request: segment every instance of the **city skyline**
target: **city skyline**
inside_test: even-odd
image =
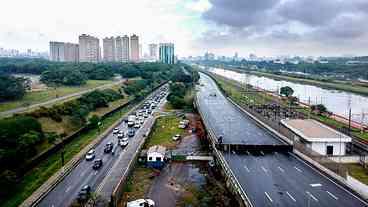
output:
[[[163,0],[153,1],[145,0],[129,3],[129,7],[124,6],[125,2],[109,0],[104,4],[97,4],[97,1],[89,1],[88,10],[80,10],[85,6],[85,2],[78,2],[67,0],[62,2],[37,0],[29,2],[18,0],[2,2],[7,9],[0,14],[0,18],[8,20],[1,22],[0,33],[0,47],[16,49],[24,51],[29,48],[36,51],[47,51],[49,41],[56,40],[63,42],[77,42],[76,35],[86,33],[100,38],[115,34],[123,34],[127,31],[134,31],[140,37],[142,46],[154,42],[175,42],[177,54],[181,56],[200,55],[207,50],[220,55],[231,56],[236,50],[241,57],[252,53],[262,56],[294,55],[305,56],[338,56],[346,54],[359,55],[365,55],[368,42],[368,29],[363,26],[368,18],[367,2],[363,0],[344,1],[338,0],[325,0],[309,5],[307,0],[262,0],[258,1],[242,0],[234,0],[229,3],[224,0]],[[102,14],[95,17],[87,15],[92,12]],[[14,10],[23,15],[13,15]],[[106,6],[115,4],[113,8]],[[89,16],[89,18],[80,18],[84,16]],[[68,15],[63,11],[68,10]],[[134,21],[129,20],[134,17]]]

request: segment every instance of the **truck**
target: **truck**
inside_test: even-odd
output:
[[[133,127],[135,123],[136,117],[135,115],[129,115],[128,118],[128,127]]]

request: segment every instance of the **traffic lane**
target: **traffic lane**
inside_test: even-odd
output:
[[[252,202],[256,206],[325,206],[353,206],[366,206],[365,203],[345,189],[332,181],[294,156],[293,154],[288,155],[277,153],[275,154],[266,154],[263,156],[224,154],[226,160],[240,183]]]
[[[106,174],[107,170],[111,167],[113,163],[116,159],[116,156],[112,156],[111,153],[107,154],[103,152],[104,145],[111,141],[115,143],[116,153],[117,155],[121,151],[117,145],[115,139],[118,139],[111,133],[94,149],[96,150],[95,155],[96,155],[95,159],[103,159],[103,166],[98,170],[92,170],[93,161],[82,160],[66,178],[55,187],[41,203],[40,206],[69,206],[72,202],[77,196],[79,191],[83,186],[89,184],[93,190],[96,186],[98,181],[102,180]],[[119,125],[121,129],[126,129],[126,125],[123,123]]]
[[[125,153],[119,157],[119,159],[114,165],[106,176],[97,188],[96,191],[102,198],[106,199],[110,199],[112,193],[114,189],[124,174],[125,171],[128,167],[134,155],[137,151],[140,143],[145,139],[145,135],[152,126],[153,125],[154,117],[150,116],[144,123],[141,128],[138,129],[134,138],[130,140]],[[158,112],[162,107],[166,100],[161,100],[158,105],[157,109],[152,111]]]
[[[117,140],[111,130],[108,135],[95,147],[96,153],[96,159],[103,157],[103,164],[102,168],[97,171],[92,169],[93,162],[89,161],[83,160],[44,198],[38,206],[69,206],[76,197],[77,197],[78,193],[83,186],[88,184],[94,189],[96,188],[98,183],[102,181],[104,177],[113,164],[117,160],[116,156],[105,156],[103,149],[108,142],[113,141],[116,148],[117,146]],[[127,125],[123,121],[117,126],[123,130],[127,130]],[[116,149],[116,154],[120,153],[119,147],[114,149]]]
[[[216,136],[223,136],[223,143],[242,144],[264,144],[268,145],[277,144],[283,145],[283,143],[259,126],[247,116],[242,113],[224,97],[212,79],[205,75],[201,74],[200,83],[204,85],[204,86],[199,87],[198,97],[198,101],[205,115],[210,122],[211,128],[213,128]],[[216,92],[216,96],[212,96],[210,95]]]

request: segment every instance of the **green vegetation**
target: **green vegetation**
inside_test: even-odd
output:
[[[349,175],[350,175],[356,179],[367,185],[368,185],[368,169],[361,166],[362,165],[356,164],[348,164]]]
[[[199,78],[198,72],[194,71],[194,69],[188,66],[184,67],[187,73],[186,75],[184,71],[180,71],[176,73],[175,74],[172,81],[173,81],[170,85],[170,92],[167,98],[168,101],[172,108],[177,109],[191,109],[193,105],[193,99],[194,95],[193,90],[193,83],[197,82]]]
[[[351,82],[342,81],[320,80],[308,79],[301,77],[291,77],[284,74],[283,75],[267,72],[251,71],[250,73],[255,75],[268,77],[277,80],[284,80],[292,82],[299,83],[308,84],[318,86],[324,88],[340,90],[350,92],[356,93],[357,94],[368,95],[368,87],[366,86],[361,86],[356,84],[352,84]]]
[[[124,197],[122,200],[126,201],[130,201],[138,199],[144,198],[150,187],[153,183],[153,176],[154,170],[149,168],[139,166],[134,169],[134,171],[130,177],[129,177],[125,186],[124,193]]]
[[[36,60],[35,62],[16,63],[9,61],[12,63],[4,68],[0,58],[0,70],[7,70],[11,72],[29,72],[37,74],[42,73],[42,79],[50,85],[55,86],[66,84],[74,85],[74,81],[84,81],[79,78],[74,78],[80,75],[87,77],[86,80],[92,77],[105,79],[97,73],[104,73],[112,70],[117,73],[121,73],[122,76],[129,79],[123,87],[113,87],[113,89],[96,90],[82,95],[78,98],[61,103],[47,108],[43,107],[24,114],[36,122],[40,128],[36,129],[25,129],[20,135],[14,136],[7,133],[0,137],[0,161],[5,161],[1,159],[9,158],[10,152],[13,153],[13,157],[22,158],[21,156],[14,156],[17,153],[24,153],[24,160],[21,162],[13,162],[14,168],[4,165],[4,169],[0,169],[1,180],[0,192],[7,192],[7,194],[1,195],[0,203],[6,203],[5,206],[15,206],[20,203],[61,167],[60,160],[60,151],[51,155],[46,159],[40,162],[38,166],[30,170],[25,175],[16,173],[20,166],[39,153],[48,149],[59,142],[63,137],[67,136],[66,132],[72,132],[87,125],[89,131],[72,140],[65,148],[65,160],[68,161],[96,137],[99,132],[97,123],[102,122],[101,132],[109,126],[122,115],[118,112],[102,120],[103,115],[119,106],[129,100],[134,100],[134,103],[140,100],[157,86],[170,80],[175,81],[183,77],[183,65],[168,65],[155,63],[125,64],[73,64],[44,62]],[[4,129],[18,129],[15,121],[4,124]],[[78,73],[77,75],[61,80],[62,76],[68,73]],[[3,190],[10,184],[15,188]],[[9,119],[21,119],[22,116],[17,116]],[[7,143],[11,141],[15,142],[13,147]],[[133,73],[126,73],[124,70],[130,71],[136,71]],[[33,126],[32,124],[24,123],[27,126]],[[57,67],[61,72],[55,71]],[[129,97],[125,98],[126,93]]]
[[[14,77],[7,75],[1,75],[0,73],[0,89],[1,87],[0,94],[0,101],[19,99],[23,97],[25,95],[26,91],[29,87],[29,80],[25,78],[19,77]]]
[[[116,91],[111,89],[107,89],[103,90],[96,90],[92,92],[84,94],[81,97],[74,100],[70,101],[57,105],[55,105],[49,108],[42,107],[27,114],[36,118],[47,117],[57,122],[61,122],[63,120],[63,116],[70,116],[73,123],[77,126],[82,126],[86,123],[86,119],[90,112],[102,107],[108,107],[109,102],[112,102],[116,100],[124,98],[124,96]]]
[[[242,105],[243,103],[260,104],[265,104],[273,102],[277,102],[287,107],[287,103],[282,101],[277,98],[271,96],[264,93],[251,93],[253,92],[244,93],[239,85],[236,81],[230,80],[217,75],[212,75],[216,80],[222,90],[236,102]],[[337,121],[334,119],[329,117],[329,113],[327,109],[323,106],[319,106],[315,105],[310,109],[305,108],[303,109],[301,108],[295,109],[299,112],[303,113],[306,117],[311,116],[309,117],[319,121],[327,125],[336,129],[347,129],[348,125]],[[363,139],[368,140],[368,132],[361,132],[361,130],[354,128],[352,128],[351,134],[359,138]]]
[[[157,119],[150,135],[145,144],[145,147],[148,148],[151,146],[156,145],[161,145],[166,147],[171,148],[175,146],[175,141],[172,140],[172,137],[177,134],[181,134],[183,137],[184,129],[182,129],[178,128],[179,123],[182,119],[178,117],[173,115],[169,115],[171,116],[166,116],[160,117]]]
[[[30,195],[50,177],[58,170],[61,168],[61,151],[59,151],[49,157],[45,160],[41,162],[34,168],[25,175],[20,182],[13,186],[14,188],[9,197],[5,200],[0,199],[1,206],[8,207],[17,206]],[[76,138],[64,147],[64,154],[65,162],[68,162],[70,160],[78,153],[101,133],[109,127],[131,108],[131,106],[122,109],[107,117],[101,121],[100,129],[94,128]],[[9,186],[0,185],[1,192],[8,191],[10,192]],[[3,190],[4,187],[7,190]]]
[[[20,107],[24,107],[40,103],[71,94],[90,89],[107,84],[113,83],[113,81],[109,80],[88,80],[86,84],[82,86],[62,86],[53,88],[49,88],[45,90],[39,91],[32,91],[25,93],[25,94],[21,99],[8,101],[0,102],[0,112],[1,112],[14,109]]]
[[[287,86],[283,86],[285,87],[281,87],[280,90],[280,95],[282,95],[286,97],[289,97],[293,95],[294,91],[291,87]]]

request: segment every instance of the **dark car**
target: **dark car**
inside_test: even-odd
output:
[[[110,142],[106,144],[104,148],[104,153],[110,153],[113,149],[113,143]]]
[[[103,163],[102,159],[98,159],[94,161],[93,168],[95,170],[99,169],[103,164]]]
[[[83,201],[87,201],[90,196],[91,192],[91,187],[88,185],[86,185],[79,191],[78,196],[78,201],[82,202]]]
[[[129,130],[128,133],[128,137],[133,137],[135,135],[135,131],[133,130]]]

